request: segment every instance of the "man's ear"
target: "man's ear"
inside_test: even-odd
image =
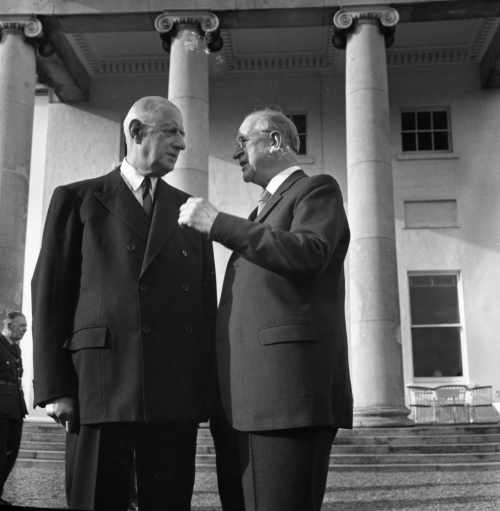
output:
[[[270,133],[270,137],[272,141],[272,146],[271,150],[274,151],[281,149],[282,143],[282,139],[281,135],[278,131],[274,131]]]
[[[129,124],[128,128],[130,137],[133,140],[138,144],[140,144],[142,140],[143,136],[143,129],[144,125],[137,119],[132,119],[132,120]]]

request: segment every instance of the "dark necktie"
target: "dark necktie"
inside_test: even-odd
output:
[[[142,195],[143,207],[147,215],[151,217],[152,206],[153,208],[153,202],[151,194],[151,180],[149,176],[145,176],[141,185],[142,191]]]
[[[257,215],[260,214],[265,205],[271,196],[272,195],[268,190],[264,188],[258,201],[257,206]]]

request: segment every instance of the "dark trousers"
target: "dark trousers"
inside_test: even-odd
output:
[[[18,455],[21,440],[23,423],[22,419],[14,419],[0,418],[0,496],[2,495],[4,485],[14,465]]]
[[[330,451],[337,429],[330,427],[313,427],[271,431],[253,432],[242,432],[234,429],[222,421],[218,420],[211,425],[215,444],[218,482],[223,511],[320,511],[327,479]]]
[[[134,467],[136,472],[137,486],[137,499],[141,511],[189,511],[194,483],[197,424],[121,424],[117,423],[95,426],[81,426],[78,434],[67,434],[66,479],[66,488],[69,507],[77,509],[92,509],[96,511],[126,511],[129,502]]]

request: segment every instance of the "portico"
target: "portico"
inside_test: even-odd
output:
[[[410,306],[408,302],[408,271],[466,270],[472,257],[473,229],[445,243],[437,233],[411,231],[405,227],[405,205],[408,201],[460,199],[460,187],[473,178],[456,162],[455,153],[425,160],[422,154],[400,155],[398,110],[404,107],[443,106],[477,101],[475,110],[480,110],[480,96],[487,87],[496,95],[500,50],[498,24],[500,7],[483,0],[463,8],[464,1],[390,2],[326,2],[324,7],[311,6],[312,2],[297,2],[296,6],[283,8],[280,2],[205,2],[202,11],[195,2],[180,2],[164,13],[159,1],[157,8],[110,2],[98,13],[83,1],[75,4],[54,0],[42,4],[7,0],[0,10],[0,112],[4,112],[0,126],[0,250],[6,254],[0,258],[0,309],[19,307],[29,296],[28,282],[22,283],[31,132],[36,81],[49,87],[45,172],[42,215],[55,185],[104,173],[121,157],[120,123],[124,111],[132,99],[145,94],[167,94],[183,112],[188,145],[168,181],[194,195],[208,195],[223,209],[246,216],[259,192],[243,185],[231,159],[232,141],[241,118],[251,109],[278,103],[289,114],[306,115],[307,154],[299,156],[306,171],[331,173],[340,183],[346,202],[352,235],[348,267],[350,351],[357,424],[367,426],[407,424],[403,385],[413,382]],[[471,82],[469,93],[443,88],[440,98],[432,94],[432,71],[446,78],[446,64],[451,74]],[[484,383],[480,381],[483,364],[463,340],[463,353],[471,364],[461,377],[500,388],[500,381],[492,381],[493,370],[487,369]],[[430,243],[444,252],[453,243],[453,256],[433,257],[432,248],[412,259],[412,247]],[[455,23],[472,34],[464,43],[461,36],[442,38],[442,32]],[[42,37],[55,51],[43,57],[27,39]],[[404,74],[425,75],[423,96]],[[218,277],[221,281],[227,254],[216,246]],[[472,306],[467,325],[484,333],[475,318],[479,311]],[[27,360],[25,385],[29,396],[30,364]],[[428,167],[443,177],[438,185]],[[474,296],[478,286],[470,284],[467,291]],[[32,253],[26,263],[34,264]],[[423,36],[424,26],[431,35]]]

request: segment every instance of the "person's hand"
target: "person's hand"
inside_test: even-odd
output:
[[[68,397],[63,397],[54,400],[46,404],[46,411],[47,415],[54,419],[56,423],[63,425],[69,432],[72,428],[76,419],[75,408],[75,399]]]
[[[195,229],[200,232],[205,233],[209,233],[217,215],[219,212],[209,201],[203,198],[190,198],[180,207],[180,211],[178,221],[179,225],[185,225]]]

